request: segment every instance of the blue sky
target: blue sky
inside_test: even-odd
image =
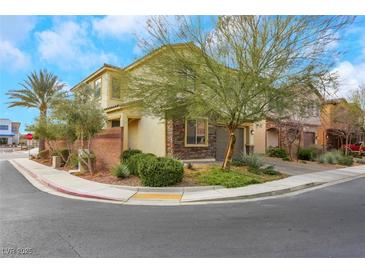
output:
[[[37,110],[20,108],[14,108],[8,109],[6,104],[8,100],[5,94],[8,90],[20,88],[18,84],[32,71],[46,68],[54,73],[70,87],[77,83],[83,78],[98,68],[104,63],[108,63],[119,66],[126,66],[142,54],[136,44],[135,34],[143,34],[146,17],[142,16],[0,16],[0,117],[22,122],[21,129],[24,133],[25,126],[31,123],[38,114]],[[347,51],[336,63],[334,70],[338,71],[340,78],[340,96],[346,95],[348,91],[356,87],[360,84],[365,84],[365,17],[357,17],[355,23],[347,30],[341,33],[342,40],[334,46]]]

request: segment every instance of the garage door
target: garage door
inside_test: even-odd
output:
[[[224,127],[217,127],[216,136],[216,147],[217,145],[216,152],[216,160],[222,161],[224,158],[226,152],[228,141],[228,130]],[[239,157],[244,147],[243,129],[241,128],[242,129],[237,129],[235,133],[236,137],[236,142],[234,152],[234,156],[232,157],[236,158]]]

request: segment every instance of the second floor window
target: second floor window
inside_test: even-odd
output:
[[[115,99],[120,99],[121,97],[121,88],[120,79],[116,78],[112,78],[112,98]]]
[[[101,78],[98,78],[98,79],[94,81],[95,96],[100,97],[101,93]]]
[[[9,129],[8,125],[0,125],[0,130],[8,130]]]

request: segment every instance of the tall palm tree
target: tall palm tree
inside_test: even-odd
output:
[[[39,73],[33,72],[29,75],[27,77],[20,85],[23,89],[15,90],[11,90],[6,93],[11,101],[8,103],[8,107],[16,107],[37,108],[40,113],[39,117],[39,121],[46,123],[47,113],[48,111],[58,100],[63,98],[64,92],[62,91],[66,84],[61,83],[56,75],[45,70],[40,70]],[[39,145],[39,151],[45,150],[45,141],[44,137],[40,136]]]

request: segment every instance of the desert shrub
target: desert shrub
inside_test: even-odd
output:
[[[53,152],[52,155],[53,156],[60,156],[62,161],[63,161],[63,164],[68,158],[70,153],[69,149],[65,148],[61,148],[63,149],[58,149]]]
[[[236,158],[232,159],[232,165],[235,166],[243,166],[245,165],[244,161],[240,158]]]
[[[342,152],[338,151],[329,151],[319,156],[318,160],[320,163],[337,164],[346,165],[351,166],[353,163],[353,157],[344,155]]]
[[[249,154],[247,155],[242,155],[241,158],[242,163],[247,166],[251,169],[259,169],[263,166],[263,162],[261,158],[256,154]]]
[[[233,170],[229,171],[222,170],[221,168],[213,168],[209,170],[198,175],[198,180],[201,184],[208,185],[221,185],[228,188],[241,187],[246,186],[252,184],[256,184],[261,183],[260,179],[248,174],[243,174],[239,172]]]
[[[291,161],[291,159],[287,156],[286,156],[281,159],[284,161]]]
[[[78,167],[79,157],[78,159],[78,154],[74,152],[70,154],[68,165],[71,168],[76,168]]]
[[[286,149],[280,148],[276,148],[270,147],[267,152],[267,155],[271,157],[283,158],[288,157],[288,155],[286,151],[284,150]]]
[[[163,157],[150,157],[144,159],[139,163],[138,170],[139,176],[143,185],[153,187],[162,187],[167,186],[174,185],[182,181],[184,171],[182,163],[178,161],[171,158]]]
[[[280,175],[281,173],[275,170],[274,167],[275,166],[268,166],[264,168],[261,168],[260,170],[263,174],[270,175]]]
[[[128,161],[129,158],[136,154],[138,154],[142,153],[142,151],[137,149],[129,149],[124,151],[123,151],[120,157],[120,161],[123,162],[124,162]]]
[[[365,159],[359,158],[354,158],[354,162],[355,161],[360,164],[365,164]]]
[[[307,161],[311,161],[315,159],[316,159],[317,155],[317,151],[313,148],[301,148],[300,150],[299,148],[298,159]]]
[[[121,163],[114,167],[113,167],[111,171],[112,175],[113,175],[119,178],[125,178],[129,177],[130,173],[129,169],[127,165],[123,163]]]
[[[338,160],[338,163],[341,165],[352,166],[354,161],[352,156],[348,156],[344,155]]]
[[[46,150],[43,150],[38,153],[38,158],[43,159],[48,159],[50,156],[50,152],[47,148]]]
[[[137,153],[133,155],[124,163],[126,163],[130,171],[131,176],[132,175],[139,176],[139,167],[140,163],[146,159],[152,158],[156,158],[156,156],[154,154],[150,153],[147,154],[143,153]]]

